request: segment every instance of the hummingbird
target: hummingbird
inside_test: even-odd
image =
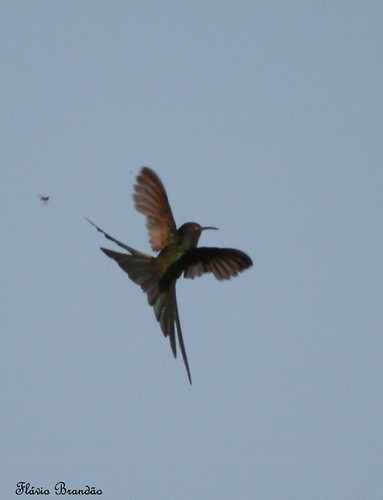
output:
[[[193,384],[183,339],[176,298],[176,281],[182,275],[192,279],[210,271],[219,280],[229,279],[253,265],[251,258],[242,251],[230,248],[204,247],[197,247],[202,232],[206,230],[217,230],[218,228],[210,226],[201,227],[198,223],[188,222],[177,228],[164,186],[155,172],[147,167],[143,167],[137,177],[133,196],[136,210],[146,216],[150,243],[153,251],[158,253],[157,257],[148,255],[125,244],[112,237],[87,218],[92,225],[108,239],[129,252],[128,254],[101,247],[102,251],[117,263],[133,282],[139,285],[146,294],[149,305],[153,307],[155,316],[165,337],[168,337],[174,357],[177,357],[176,334],[190,384]]]

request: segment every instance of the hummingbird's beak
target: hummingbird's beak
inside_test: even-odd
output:
[[[205,227],[203,227],[202,226],[201,231],[206,230],[218,230],[218,228],[209,226]]]

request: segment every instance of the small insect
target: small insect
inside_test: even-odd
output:
[[[45,204],[50,200],[50,196],[46,196],[38,195],[41,201]]]

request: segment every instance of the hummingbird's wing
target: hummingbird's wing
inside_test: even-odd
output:
[[[143,167],[140,173],[137,177],[137,182],[135,186],[135,192],[133,196],[136,209],[147,217],[147,227],[149,231],[150,243],[154,251],[160,251],[168,245],[176,242],[176,226],[168,200],[165,189],[161,181],[154,171],[147,167]]]
[[[218,280],[229,279],[253,265],[251,258],[246,254],[239,250],[227,248],[205,247],[199,247],[191,250],[183,257],[184,261],[184,277],[192,279],[204,273],[212,272]]]

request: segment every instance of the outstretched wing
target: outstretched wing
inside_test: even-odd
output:
[[[184,269],[184,277],[192,279],[204,273],[212,272],[218,280],[229,279],[253,265],[251,258],[246,254],[239,250],[227,248],[205,247],[200,247],[193,249],[185,255]]]
[[[134,200],[136,209],[147,217],[147,227],[149,231],[150,243],[154,251],[159,251],[168,245],[176,241],[176,226],[168,200],[165,189],[161,181],[154,171],[147,167],[143,167],[140,173],[137,177],[137,182],[135,186]]]

